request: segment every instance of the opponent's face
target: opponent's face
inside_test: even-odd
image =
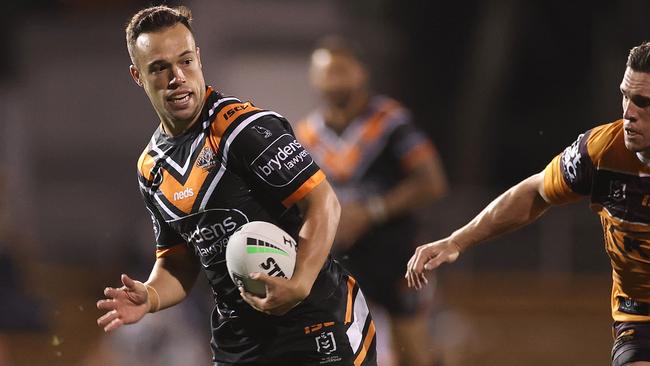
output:
[[[324,100],[330,107],[341,108],[346,108],[357,93],[364,91],[366,87],[367,77],[367,72],[358,60],[346,55],[333,54],[328,51],[320,48],[313,53],[311,63],[310,74],[312,83],[316,90],[320,93]]]
[[[205,83],[201,66],[199,50],[191,33],[183,24],[179,23],[171,27],[155,32],[141,34],[137,39],[133,52],[134,62],[130,69],[132,76],[138,85],[143,87],[162,122],[177,124],[189,124],[197,118],[201,110],[205,94]]]
[[[635,71],[628,67],[626,70],[620,87],[622,95],[622,101],[624,124],[624,139],[627,149],[633,152],[639,152],[643,153],[645,157],[650,157],[650,74],[648,73]]]

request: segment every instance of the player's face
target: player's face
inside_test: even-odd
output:
[[[633,70],[628,67],[626,70],[620,87],[622,95],[622,101],[624,124],[624,139],[627,149],[633,152],[639,152],[643,153],[645,157],[650,157],[650,74]]]
[[[134,63],[131,67],[131,73],[135,81],[144,88],[153,106],[163,123],[182,124],[189,124],[197,118],[202,108],[205,94],[205,83],[201,67],[199,50],[191,33],[183,24],[180,23],[160,31],[142,34],[137,38],[134,50]]]
[[[349,56],[334,54],[322,49],[314,52],[312,56],[311,68],[310,73],[312,84],[321,95],[326,103],[331,107],[340,108],[346,108],[357,93],[362,92],[366,86],[366,72],[361,63]]]

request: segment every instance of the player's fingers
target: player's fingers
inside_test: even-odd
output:
[[[243,287],[239,287],[240,293],[240,295],[250,306],[259,311],[267,313],[267,311],[265,311],[263,303],[264,303],[264,299],[261,298],[256,296],[255,295],[245,291]]]
[[[100,326],[105,327],[114,320],[118,318],[119,317],[119,313],[115,310],[111,310],[101,317],[97,319],[97,324]]]
[[[104,289],[104,294],[107,298],[112,299],[116,298],[125,290],[113,288],[112,287],[108,287]]]
[[[97,308],[101,310],[112,310],[116,309],[118,305],[116,301],[114,300],[99,300],[96,304]]]
[[[132,290],[135,289],[135,281],[125,274],[122,274],[121,277],[121,281],[123,285],[127,288]]]
[[[104,327],[104,331],[106,332],[110,332],[122,326],[123,324],[122,320],[118,318],[119,319],[115,319],[109,323],[109,324]]]

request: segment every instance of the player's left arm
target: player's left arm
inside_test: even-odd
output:
[[[266,286],[266,297],[262,298],[241,290],[242,298],[257,310],[274,315],[282,315],[286,313],[307,297],[330,251],[339,221],[340,207],[337,197],[324,175],[308,153],[296,139],[289,124],[285,119],[267,116],[259,119],[242,129],[232,147],[231,154],[242,174],[254,190],[261,194],[272,204],[281,204],[289,211],[295,204],[301,212],[303,221],[299,234],[298,247],[295,270],[290,280],[271,276],[261,273],[252,274],[251,278],[263,281]]]

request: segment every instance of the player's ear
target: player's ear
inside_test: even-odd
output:
[[[200,48],[197,46],[196,48],[197,60],[199,66],[202,70],[201,56],[200,58]]]
[[[129,71],[133,79],[136,83],[138,86],[142,87],[143,85],[141,80],[140,79],[140,73],[136,66],[130,64]]]

